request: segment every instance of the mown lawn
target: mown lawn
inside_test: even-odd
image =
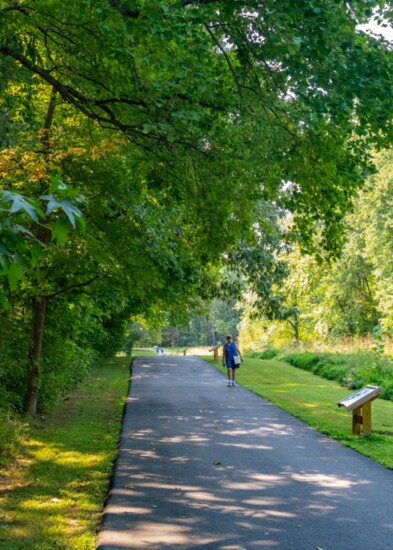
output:
[[[336,404],[340,400],[354,391],[340,387],[336,382],[323,379],[305,371],[276,360],[247,359],[238,371],[237,380],[241,385],[273,403],[305,422],[317,430],[371,458],[389,468],[393,468],[393,402],[382,400],[375,400],[372,404],[372,417],[373,435],[364,437],[352,436],[352,414]],[[220,363],[214,363],[212,356],[203,358],[213,363],[220,371],[225,372]]]
[[[116,454],[122,418],[122,413],[130,378],[130,357],[117,357],[102,362],[89,379],[65,402],[60,410],[46,419],[37,419],[31,425],[28,437],[23,441],[19,459],[4,471],[0,472],[0,547],[9,550],[52,550],[56,548],[71,550],[89,550],[94,548],[95,536],[101,517],[103,504],[108,490],[110,477]]]

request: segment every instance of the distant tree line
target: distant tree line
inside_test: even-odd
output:
[[[159,327],[152,327],[140,320],[134,320],[127,335],[125,349],[129,350],[135,347],[151,347],[156,345],[179,348],[202,346],[209,346],[224,341],[226,335],[231,334],[236,338],[238,334],[238,327],[241,315],[241,311],[237,304],[235,298],[225,300],[216,299],[204,305],[205,313],[199,314],[191,314],[179,324],[171,320],[170,316],[163,315],[163,319]]]

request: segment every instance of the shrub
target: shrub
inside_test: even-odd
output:
[[[338,380],[341,384],[344,380],[348,370],[348,367],[345,365],[340,365],[332,363],[327,361],[327,362],[323,361],[323,362],[317,364],[314,373],[324,378],[331,380]]]
[[[290,364],[296,367],[312,372],[314,372],[314,368],[319,361],[319,357],[315,353],[307,352],[295,352],[282,356],[281,360]]]
[[[262,352],[250,352],[246,357],[258,359],[267,360],[271,359],[277,356],[277,351],[272,348],[268,348]]]
[[[393,380],[391,380],[383,385],[383,391],[381,395],[382,398],[388,400],[392,400],[393,402]]]

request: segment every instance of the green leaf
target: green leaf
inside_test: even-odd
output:
[[[44,257],[46,255],[44,251],[41,246],[37,243],[36,243],[31,247],[30,251],[31,259],[31,264],[34,268],[38,265],[40,257]]]
[[[68,199],[64,199],[58,200],[52,195],[45,195],[41,197],[44,200],[48,201],[46,212],[47,215],[51,214],[54,211],[60,209],[64,211],[73,227],[75,228],[75,217],[80,218],[82,217],[82,213],[75,205],[74,201]]]
[[[12,263],[7,273],[10,286],[13,289],[15,289],[19,280],[23,279],[23,271],[22,266],[18,263]]]
[[[32,218],[38,224],[37,208],[28,202],[22,195],[8,191],[2,191],[2,198],[3,202],[13,202],[9,211],[11,213],[16,213],[20,211],[23,211],[28,214],[30,218]]]
[[[52,240],[57,242],[58,244],[63,245],[67,242],[68,235],[70,228],[70,224],[68,220],[64,219],[57,219],[52,227]]]
[[[26,228],[23,226],[19,224],[17,224],[16,223],[15,228],[19,233],[23,233],[27,235],[32,238],[34,238],[34,236],[31,231],[30,231]]]
[[[67,190],[67,185],[64,183],[59,175],[55,175],[57,176],[51,176],[50,179],[50,184],[49,193],[52,194],[57,191],[63,191]]]
[[[12,253],[3,245],[0,242],[0,254],[2,254],[9,257],[12,257]]]

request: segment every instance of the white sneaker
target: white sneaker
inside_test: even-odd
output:
[[[237,388],[238,384],[234,381],[232,382],[232,386],[236,386]]]
[[[232,382],[233,381],[228,381],[228,387],[231,387],[233,385]]]

